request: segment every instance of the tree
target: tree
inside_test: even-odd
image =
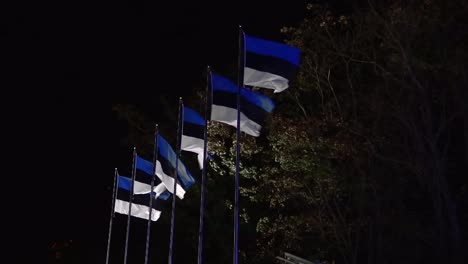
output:
[[[410,4],[394,3],[377,6],[370,3],[345,15],[339,15],[322,5],[309,5],[310,16],[298,27],[282,29],[291,39],[287,42],[303,50],[301,73],[289,91],[274,96],[281,106],[273,114],[270,126],[262,132],[267,136],[256,139],[245,137],[242,143],[242,194],[251,204],[246,207],[246,224],[257,223],[257,246],[245,246],[247,256],[259,256],[258,262],[267,263],[282,250],[292,251],[309,258],[323,258],[343,263],[399,263],[430,262],[461,263],[463,258],[461,250],[463,241],[460,226],[460,211],[456,206],[465,206],[458,197],[464,196],[466,167],[463,163],[465,159],[458,157],[467,147],[456,142],[467,142],[466,133],[457,132],[466,128],[466,105],[459,99],[466,98],[466,75],[464,67],[467,34],[459,29],[461,24],[466,25],[467,4],[460,2],[450,4],[440,1],[416,1]],[[232,176],[235,156],[233,145],[214,144],[213,148]],[[222,139],[217,142],[234,142],[232,132],[215,129]],[[218,173],[226,170],[220,167]]]

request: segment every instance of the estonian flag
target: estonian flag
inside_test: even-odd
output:
[[[165,187],[164,183],[161,182],[155,187],[153,192],[155,196],[155,198],[163,200],[167,200],[170,196],[170,193],[168,192],[166,187]]]
[[[202,116],[195,111],[188,107],[184,107],[183,122],[183,130],[181,142],[181,149],[183,150],[192,152],[198,154],[198,160],[200,168],[203,169],[203,163],[204,141],[204,131],[206,122]]]
[[[150,188],[151,176],[154,171],[154,167],[153,163],[144,159],[137,155],[137,173],[139,169],[147,174],[146,175],[142,175],[138,173],[136,175],[136,180],[142,183],[148,184],[147,188],[145,188],[145,192],[139,192],[142,193],[148,193]],[[164,171],[158,157],[156,165],[156,174],[161,182],[170,193],[173,193],[174,178],[170,176],[170,170],[166,170],[168,173]],[[177,190],[177,196],[182,200],[185,194],[185,190],[178,183]],[[137,190],[137,184],[135,184],[135,190]],[[133,192],[137,194],[137,191]],[[152,190],[155,191],[156,188]]]
[[[300,58],[300,49],[287,45],[246,35],[245,35],[245,47],[246,55],[244,73],[244,85],[273,89],[275,93],[281,92],[289,87],[289,81],[296,75],[299,70]]]
[[[132,179],[123,176],[119,176],[118,183],[117,197],[116,198],[114,211],[117,213],[128,215],[129,203],[130,194],[132,190]],[[137,194],[133,195],[133,199],[132,203],[131,214],[132,216],[144,219],[149,219],[149,203],[152,195],[148,194]],[[164,208],[163,202],[158,200],[154,199],[152,203],[152,211],[151,220],[156,221],[160,218],[161,212]],[[152,196],[154,197],[154,192]]]
[[[274,102],[268,97],[245,88],[241,88],[241,99],[240,130],[248,134],[256,137],[260,135],[260,131],[268,114],[272,112],[275,106]],[[236,85],[228,79],[212,73],[212,97],[211,120],[222,122],[232,126],[237,127],[237,98],[238,86]]]
[[[137,154],[136,167],[136,174],[135,179],[134,194],[145,194],[150,193],[152,176],[154,172],[155,171],[150,168],[155,166],[152,166],[151,162],[147,161],[139,156]],[[156,180],[154,184],[155,186],[159,183],[159,179],[154,179]],[[149,163],[151,167],[148,166],[148,162]]]
[[[156,172],[159,177],[159,174],[165,176],[161,180],[165,185],[169,192],[173,193],[174,178],[171,176],[176,168],[176,164],[177,156],[176,154],[170,145],[162,136],[158,135],[158,156]],[[184,194],[187,189],[195,183],[195,180],[190,173],[181,160],[179,158],[178,163],[178,183],[182,183],[177,185],[177,196],[182,199]]]

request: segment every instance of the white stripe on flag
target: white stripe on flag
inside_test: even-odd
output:
[[[237,127],[237,109],[235,109],[223,106],[216,105],[212,104],[211,120],[222,122],[232,126]],[[260,125],[253,121],[248,118],[241,112],[240,130],[252,136],[258,137],[260,135],[261,125]]]
[[[151,186],[152,185],[136,181],[135,182],[134,194],[146,194],[150,192]],[[166,190],[163,184],[161,183],[158,185],[153,187],[153,191],[160,195],[161,194]],[[161,189],[160,185],[164,188],[165,189]],[[162,190],[159,194],[158,191],[158,190]]]
[[[135,180],[134,189],[134,194],[145,194],[150,192],[151,186],[151,185],[144,183],[136,181]]]
[[[289,84],[289,80],[281,76],[270,73],[257,70],[251,68],[245,67],[244,70],[244,84],[247,85],[265,88],[272,89],[274,90],[274,93],[278,93],[288,88]]]
[[[203,156],[204,140],[200,139],[201,138],[196,138],[184,135],[182,135],[181,144],[181,149],[187,151],[188,151],[199,154],[197,158],[199,163],[200,169],[203,169]]]
[[[149,207],[144,205],[136,204],[132,203],[131,214],[132,216],[144,219],[148,219],[149,217]],[[115,206],[115,212],[126,215],[128,215],[129,203],[126,201],[116,199]],[[152,209],[152,213],[151,218],[152,221],[156,221],[160,218],[161,212],[154,209]]]
[[[165,186],[169,192],[173,194],[174,192],[174,178],[169,176],[164,173],[162,169],[161,164],[158,160],[156,166],[156,174]],[[181,199],[183,199],[185,194],[185,190],[178,184],[177,185],[177,194],[175,195]]]
[[[199,153],[197,156],[198,164],[199,162],[200,169],[203,169],[203,153]]]
[[[181,144],[181,149],[183,150],[192,152],[197,153],[203,153],[204,141],[203,139],[182,135]]]
[[[163,183],[161,181],[161,183],[156,186],[155,186],[153,191],[156,193],[155,198],[157,198],[163,193],[167,190],[167,189]]]

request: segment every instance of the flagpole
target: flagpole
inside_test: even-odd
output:
[[[178,173],[178,163],[181,151],[181,137],[183,129],[183,105],[182,96],[179,99],[179,109],[177,135],[177,142],[176,149],[177,153],[175,170],[174,177],[173,196],[172,207],[171,226],[170,239],[169,252],[168,263],[173,264],[174,248],[174,241],[175,219],[175,213],[177,193]]]
[[[239,193],[240,171],[240,142],[241,138],[240,127],[240,122],[241,90],[244,85],[244,65],[245,61],[244,56],[244,34],[241,26],[239,26],[239,43],[238,66],[238,84],[237,101],[237,131],[236,154],[236,163],[235,186],[235,193],[234,216],[234,245],[233,260],[233,264],[239,264]]]
[[[153,194],[154,184],[156,173],[156,169],[158,149],[158,143],[157,139],[158,131],[158,124],[156,124],[155,127],[155,135],[154,133],[155,141],[153,155],[153,167],[154,169],[151,181],[150,197],[149,208],[149,216],[147,224],[147,229],[145,257],[145,264],[148,264],[149,258],[149,246],[151,227],[151,222],[152,212]]]
[[[118,172],[117,168],[115,168],[115,172],[114,179],[113,187],[112,202],[110,219],[108,235],[107,247],[106,260],[106,264],[110,263],[109,262],[110,247],[112,230],[112,225],[114,216],[115,206],[115,198],[116,188],[118,184]]]
[[[204,140],[203,163],[202,178],[201,189],[200,212],[199,236],[198,251],[198,264],[203,264],[203,252],[204,240],[203,242],[204,234],[204,225],[205,203],[206,184],[207,162],[207,132],[208,126],[209,112],[208,114],[209,108],[208,106],[209,102],[208,98],[209,92],[209,88],[211,84],[211,73],[209,65],[207,68],[207,81],[205,101],[205,119]]]
[[[134,190],[134,186],[136,174],[136,157],[137,159],[136,147],[134,147],[133,150],[133,155],[132,174],[132,189],[130,193],[129,205],[128,214],[127,224],[126,233],[125,247],[124,260],[124,264],[128,263],[127,262],[128,244],[130,229],[131,209],[133,198]]]

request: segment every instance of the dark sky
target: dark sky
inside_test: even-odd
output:
[[[213,1],[209,3],[202,1],[190,1],[182,4],[177,2],[166,4],[144,2],[122,5],[116,15],[116,20],[109,32],[113,41],[111,59],[122,85],[132,86],[133,91],[160,91],[191,90],[194,83],[204,78],[202,73],[207,64],[220,71],[224,70],[228,64],[236,61],[237,29],[239,23],[243,25],[247,33],[278,40],[282,39],[279,30],[282,25],[292,23],[302,16],[304,1],[293,1],[296,3],[268,3],[269,11],[264,10],[266,2],[254,4],[249,1]],[[124,92],[126,99],[129,93],[132,98],[134,93],[130,92]],[[123,72],[128,73],[122,76]]]
[[[296,24],[303,18],[305,1],[166,1],[114,1],[100,4],[86,3],[80,1],[34,2],[28,4],[12,3],[1,9],[1,36],[5,51],[2,61],[7,68],[8,89],[31,101],[26,107],[32,110],[25,116],[31,123],[38,146],[35,153],[43,170],[36,175],[41,184],[45,209],[32,208],[32,214],[39,216],[41,233],[47,244],[64,239],[74,241],[76,253],[84,263],[102,263],[104,259],[110,202],[113,168],[130,166],[131,150],[122,149],[121,141],[126,132],[110,110],[115,103],[138,104],[150,110],[154,105],[154,112],[160,111],[155,104],[160,95],[176,99],[180,96],[189,95],[203,82],[206,64],[225,75],[236,61],[238,25],[242,25],[247,34],[281,42],[283,37],[279,31],[282,26]],[[122,164],[125,155],[129,155],[126,164]],[[22,154],[26,159],[31,154]]]

